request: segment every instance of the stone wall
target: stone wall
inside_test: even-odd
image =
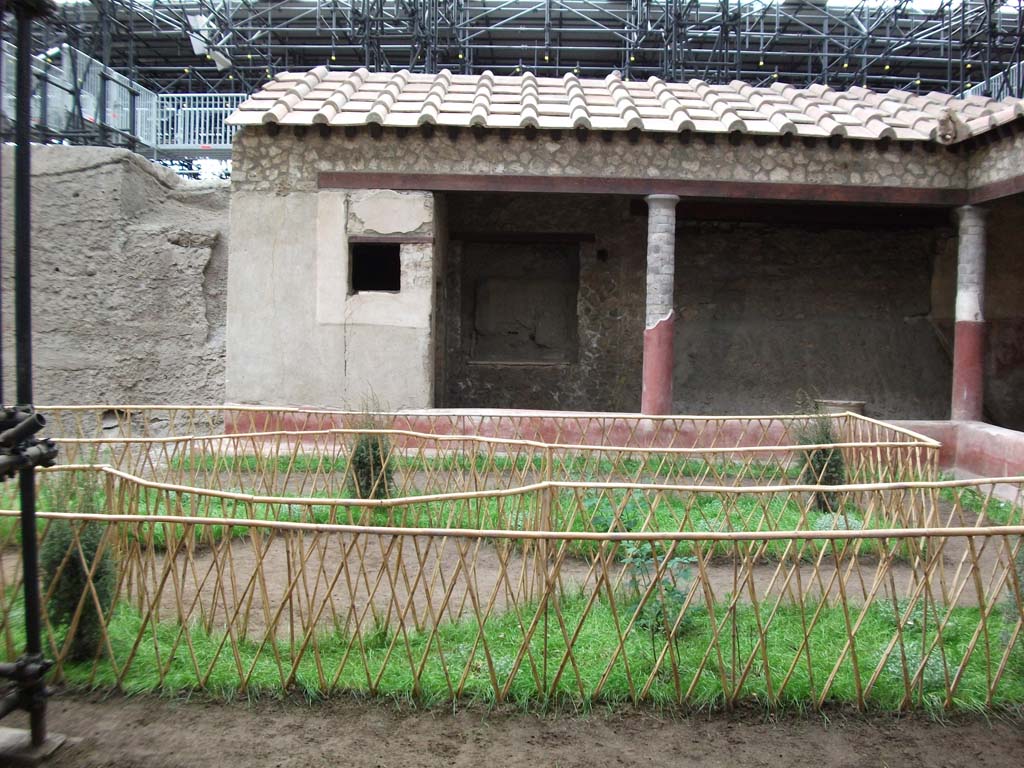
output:
[[[646,235],[646,216],[631,214],[629,198],[615,196],[497,195],[446,194],[451,242],[442,311],[447,326],[446,389],[442,406],[612,410],[638,410],[644,297],[644,243]],[[493,247],[507,252],[521,248],[525,253],[536,243],[556,235],[589,235],[593,239],[574,243],[579,257],[576,356],[568,362],[534,365],[474,361],[470,345],[474,320],[472,272],[464,257],[487,249],[488,243],[467,243],[460,239],[467,233],[495,234]],[[504,243],[504,236],[526,236],[520,246]]]
[[[833,148],[826,142],[793,142],[787,147],[775,140],[756,141],[748,137],[733,145],[726,136],[701,135],[684,144],[673,137],[638,136],[633,142],[623,132],[592,136],[582,143],[569,132],[540,132],[531,141],[524,132],[511,131],[505,141],[493,133],[479,140],[466,130],[453,136],[440,131],[428,139],[416,131],[403,136],[389,130],[376,140],[363,128],[351,135],[339,130],[322,136],[312,131],[299,131],[300,135],[285,129],[273,137],[258,129],[245,128],[236,135],[233,150],[233,181],[234,189],[275,193],[317,190],[318,173],[334,171],[375,173],[563,176],[687,180],[920,187],[927,189],[963,189],[967,178],[965,156],[940,149],[931,152],[921,143],[906,142],[899,147],[880,142],[845,142]]]
[[[171,172],[125,150],[50,146],[34,148],[32,156],[34,389],[36,402],[52,404],[127,403],[221,403],[224,399],[224,378],[228,189],[224,183],[198,184],[184,182]],[[2,147],[3,320],[4,392],[7,403],[14,400],[13,310],[14,208],[12,147]]]
[[[675,307],[677,311],[674,411],[701,414],[789,412],[794,409],[798,390],[814,391],[827,398],[866,400],[868,413],[888,418],[944,418],[948,412],[950,363],[930,320],[932,264],[954,235],[950,227],[930,228],[919,223],[870,225],[871,211],[821,227],[715,220],[715,214],[690,210],[684,202],[677,211]],[[644,316],[646,212],[627,198],[591,196],[460,195],[448,195],[452,236],[467,231],[505,234],[580,233],[593,235],[593,241],[581,243],[578,306],[579,358],[571,364],[556,366],[501,365],[472,362],[466,332],[449,336],[446,405],[632,411],[639,407]],[[447,323],[464,329],[475,320],[465,300],[467,267],[456,256],[448,272]],[[750,219],[771,219],[770,211],[747,208],[742,214]],[[453,253],[464,254],[463,244],[454,242]]]
[[[1024,133],[1015,133],[1010,137],[1002,137],[995,141],[976,148],[971,152],[967,165],[967,182],[969,187],[979,187],[987,184],[999,182],[1019,176],[1024,168]]]
[[[930,281],[935,254],[953,237],[952,229],[847,227],[840,224],[822,228],[804,226],[687,221],[681,210],[677,241],[676,300],[677,305],[675,403],[678,412],[767,414],[794,411],[800,389],[825,398],[866,401],[866,414],[883,418],[947,418],[949,408],[951,364],[930,321]]]

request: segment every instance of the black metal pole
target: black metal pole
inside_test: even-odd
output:
[[[98,113],[96,123],[98,127],[100,144],[107,144],[107,115],[108,111],[107,106],[108,78],[105,68],[100,74],[99,81],[100,86],[98,104]]]
[[[15,174],[15,314],[16,336],[16,389],[17,403],[27,405],[33,403],[32,380],[31,316],[31,122],[31,32],[33,13],[16,5],[18,50],[16,91],[17,97]],[[35,498],[34,467],[30,464],[19,471],[19,484],[21,499],[21,532],[25,601],[26,655],[41,661],[41,628]],[[46,737],[45,704],[41,678],[28,689],[22,691],[22,701],[30,711],[31,743],[41,747]]]

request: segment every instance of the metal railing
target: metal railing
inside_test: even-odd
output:
[[[229,150],[235,128],[225,125],[225,120],[245,98],[246,94],[156,94],[77,49],[64,45],[53,56],[37,56],[32,66],[34,76],[32,112],[33,127],[44,137],[75,139],[94,136],[102,143],[123,143],[151,148],[158,154],[164,151],[201,153],[213,150]],[[2,42],[2,89],[0,93],[0,114],[12,124],[15,119],[15,78],[16,51],[13,45]]]
[[[64,45],[53,56],[38,56],[31,67],[34,75],[32,113],[35,128],[43,135],[72,138],[97,134],[102,142],[112,133],[129,143],[156,146],[157,95],[77,49]],[[0,110],[5,118],[13,122],[15,113],[14,78],[16,55],[14,46],[5,42],[2,48],[3,64],[3,96],[0,100]]]
[[[156,142],[156,149],[181,150],[197,149],[202,150],[229,148],[236,128],[225,124],[227,117],[247,98],[245,94],[168,94],[158,96],[158,124]]]
[[[1024,96],[1024,68],[1018,63],[991,77],[987,80],[963,91],[962,97],[977,96],[987,96],[999,100],[1009,97],[1019,97]]]

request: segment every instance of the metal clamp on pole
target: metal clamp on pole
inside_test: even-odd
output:
[[[51,467],[55,462],[58,450],[52,440],[35,438],[34,435],[44,427],[47,420],[30,406],[4,409],[0,413],[0,480],[5,480],[14,476],[18,470],[29,467]],[[2,665],[0,665],[0,676],[3,676]]]

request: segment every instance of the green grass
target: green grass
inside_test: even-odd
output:
[[[652,504],[652,497],[642,491],[588,490],[575,495],[570,489],[562,492],[555,507],[553,529],[574,531],[625,532],[649,531],[688,532],[771,531],[858,529],[864,527],[864,515],[859,509],[849,506],[837,513],[804,512],[804,504],[788,495],[740,495],[727,497],[728,506],[719,495],[665,493]],[[766,541],[760,557],[772,560],[782,557],[791,542],[787,540]],[[600,542],[583,541],[570,544],[572,554],[587,557],[597,551]],[[673,551],[678,556],[692,556],[700,546],[706,552],[707,543],[696,544],[683,541]],[[710,544],[714,556],[729,556],[735,552],[735,545],[724,540]],[[872,540],[864,540],[857,545],[859,555],[880,554],[882,545]],[[807,542],[802,557],[811,558],[829,542]],[[876,516],[869,521],[872,528],[894,528],[896,523]]]
[[[463,697],[493,702],[492,674],[503,684],[512,674],[509,701],[529,707],[555,700],[581,705],[635,700],[667,646],[660,613],[642,612],[626,641],[626,659],[612,657],[636,599],[624,594],[615,615],[606,597],[598,601],[584,622],[574,647],[575,659],[556,686],[553,680],[567,643],[553,609],[529,644],[541,682],[536,681],[528,656],[513,676],[513,664],[536,606],[493,615],[484,626],[488,654],[483,651],[476,619],[442,623],[436,637],[413,631],[397,636],[385,626],[363,628],[362,644],[340,630],[317,635],[318,666],[311,649],[299,660],[293,688],[311,697],[345,691],[416,700],[433,705],[447,700],[467,666],[470,670]],[[649,492],[560,490],[553,498],[552,525],[573,530],[663,531],[792,530],[799,528],[858,527],[864,516],[851,507],[841,519],[811,511],[805,520],[802,503],[785,496],[738,495],[725,507],[721,495],[661,493],[652,512]],[[190,625],[185,642],[178,624],[144,625],[142,617],[127,605],[119,605],[109,627],[116,667],[124,663],[141,632],[142,638],[122,687],[129,692],[187,692],[199,685],[188,647],[193,648],[202,674],[213,667],[205,690],[228,698],[239,694],[239,670],[254,670],[247,694],[283,693],[282,673],[271,647],[242,641],[237,659],[221,636]],[[144,491],[138,498],[138,513],[243,519],[250,518],[384,526],[518,529],[534,527],[540,495],[413,503],[394,508],[249,504],[229,499],[174,492]],[[697,672],[713,633],[707,608],[691,608],[684,619],[685,632],[671,641],[671,653],[678,657],[678,679],[667,662],[655,676],[645,700],[657,704],[681,703],[695,707],[721,707],[759,639],[759,615],[747,604],[731,610],[721,602],[712,608],[719,622],[725,619],[719,638],[722,660],[714,653]],[[800,650],[804,626],[817,607],[781,604],[767,632],[767,660],[759,652],[736,698],[783,708],[807,708],[831,674],[847,637],[846,615],[839,607],[825,606],[811,634],[810,654],[801,655],[785,692],[776,691]],[[873,606],[857,630],[858,676],[849,657],[840,665],[828,702],[854,703],[858,681],[865,686],[900,622],[909,664],[921,663],[921,646],[935,638],[935,616],[925,616],[920,607],[904,619],[905,607]],[[946,678],[956,673],[980,619],[978,608],[956,607],[941,636],[945,656],[936,651],[929,658],[911,704],[931,711],[944,708]],[[988,631],[965,666],[952,708],[966,711],[987,707],[986,652],[998,666],[1017,615],[1005,605],[990,615]],[[1024,635],[1018,638],[991,704],[999,707],[1024,706]],[[892,711],[904,705],[903,673],[898,652],[886,665],[867,701],[871,707]],[[68,683],[106,688],[116,684],[115,667],[107,658],[95,663],[72,663],[63,668]],[[965,508],[984,509],[991,522],[1020,522],[1020,508],[985,499],[973,489],[957,489]],[[129,524],[129,534],[160,549],[185,534],[184,526],[165,523]],[[8,654],[22,646],[20,598],[10,594],[3,597],[11,608],[0,634],[6,634]],[[711,547],[715,556],[728,556],[758,543],[683,543],[671,553],[682,560]],[[579,623],[588,602],[581,595],[561,598],[559,608],[570,635]],[[248,536],[250,526],[195,526],[197,541],[210,545],[227,535]],[[787,540],[766,543],[759,556],[766,559],[782,557]],[[282,639],[277,648],[287,679],[295,651]],[[0,542],[17,536],[15,518],[0,518]],[[643,554],[643,546],[626,543],[617,548],[622,561]],[[578,556],[594,555],[598,543],[574,542],[569,551]],[[44,481],[39,492],[41,510],[55,502]],[[857,545],[862,555],[881,545],[867,540]],[[804,557],[813,556],[824,543],[808,545]],[[541,658],[546,647],[549,661],[546,679]],[[696,676],[692,696],[683,695]],[[158,669],[168,670],[161,685]],[[886,527],[877,517],[871,527]],[[762,607],[760,622],[771,612]],[[341,666],[337,685],[330,682]]]
[[[945,487],[940,490],[940,498],[944,501],[951,503],[959,502],[961,508],[979,515],[984,513],[987,523],[994,525],[1019,525],[1024,524],[1024,508],[1008,501],[997,498],[993,495],[984,495],[974,488],[968,487]]]
[[[552,475],[556,478],[577,480],[617,477],[642,477],[652,480],[679,480],[699,478],[709,480],[743,477],[799,480],[802,466],[788,466],[775,462],[711,462],[670,454],[656,454],[645,459],[629,458],[612,459],[595,457],[588,453],[565,456],[555,456],[552,465]],[[251,455],[231,456],[205,456],[173,459],[170,467],[175,470],[218,472],[263,473],[347,472],[348,462],[344,455],[331,458],[314,455],[297,454],[274,457],[263,457]],[[535,470],[540,473],[544,468],[544,457],[540,455],[505,455],[452,453],[438,456],[395,455],[390,458],[393,468],[406,471],[474,471],[480,473]]]
[[[477,637],[479,626],[474,619],[444,623],[433,641],[422,631],[397,636],[382,626],[366,630],[362,646],[340,631],[319,635],[317,647],[327,686],[322,683],[311,648],[299,662],[294,688],[312,697],[338,692],[363,692],[436,704],[450,699],[449,679],[454,686],[468,666],[471,670],[462,697],[489,702],[496,701],[490,675],[505,685],[536,607],[527,605],[520,613],[497,614],[485,623],[487,654]],[[618,637],[616,626],[624,627],[629,616],[615,615],[605,600],[593,606],[573,647],[579,680],[570,664],[556,686],[553,680],[567,643],[552,612],[545,637],[542,622],[529,645],[537,667],[536,680],[527,656],[513,678],[508,700],[527,707],[542,703],[549,697],[578,704],[629,702],[638,696],[666,645],[664,635],[635,627],[626,640],[626,658],[613,659]],[[817,696],[839,657],[846,639],[846,618],[841,608],[824,607],[810,637],[810,665],[805,652],[800,653],[804,621],[798,606],[782,605],[767,631],[767,660],[758,650],[751,670],[735,699],[781,707],[806,708]],[[757,647],[760,625],[753,609],[743,604],[730,612],[725,604],[714,606],[716,620],[725,623],[720,633],[721,663],[713,653],[698,672],[713,633],[706,609],[692,609],[687,632],[672,643],[679,673],[678,680],[666,660],[645,699],[654,704],[681,703],[696,707],[721,707],[727,690],[734,690],[747,659]],[[109,626],[115,658],[122,664],[141,631],[143,638],[122,687],[129,692],[185,692],[197,689],[197,675],[177,624],[146,625],[134,610],[121,606]],[[249,641],[241,642],[237,660],[222,637],[192,626],[187,635],[202,674],[213,667],[205,689],[217,696],[231,697],[239,693],[239,670],[254,669],[248,694],[282,693],[282,675],[271,649]],[[943,633],[944,662],[939,648],[931,654],[911,705],[939,711],[944,706],[946,677],[956,674],[979,618],[978,608],[956,608]],[[858,630],[856,645],[860,684],[865,687],[896,629],[895,610],[872,606]],[[952,708],[972,711],[986,707],[985,651],[979,647],[967,663]],[[901,708],[905,690],[898,646],[867,700],[869,705],[887,711]],[[996,706],[1024,705],[1024,641],[1018,640],[992,702]],[[73,685],[114,686],[114,666],[104,660],[65,666],[65,679]],[[839,668],[827,702],[856,703],[858,678],[849,655]],[[910,665],[920,664],[922,641],[931,644],[934,624],[910,620],[902,631]],[[587,602],[581,597],[561,599],[560,607],[570,635],[580,621]],[[997,612],[989,619],[994,652],[1003,653],[998,640],[1009,636],[1010,621]],[[278,646],[286,679],[295,655],[283,640]],[[795,658],[798,662],[785,692],[776,693]],[[329,684],[353,644],[336,685]],[[683,696],[695,676],[697,683],[689,699]],[[546,646],[549,662],[545,679],[542,658]],[[168,670],[161,686],[157,670]],[[424,664],[418,682],[412,673]],[[598,683],[606,673],[607,681],[598,692]],[[807,606],[806,617],[812,616],[815,606]]]
[[[551,530],[582,531],[662,531],[709,532],[818,529],[863,527],[864,521],[861,511],[848,506],[839,516],[803,512],[804,501],[787,495],[742,494],[727,496],[684,492],[655,494],[643,491],[562,489],[555,494],[552,505]],[[382,508],[326,504],[266,504],[184,492],[143,489],[128,508],[141,515],[270,520],[324,524],[351,524],[397,527],[436,527],[522,530],[536,528],[538,494],[417,502]],[[169,539],[180,540],[185,530],[182,524],[140,523],[131,527],[132,537],[164,550]],[[214,544],[228,534],[241,538],[250,532],[246,525],[218,525],[194,526],[192,535],[199,544]],[[766,544],[761,556],[769,559],[782,557],[789,542],[773,541]],[[575,542],[571,553],[580,556],[590,556],[599,545],[595,542]],[[46,481],[41,486],[39,510],[55,509]],[[5,541],[17,533],[6,530],[18,524],[14,518],[5,518],[0,533]],[[727,542],[713,544],[717,556],[729,556],[734,546]],[[679,555],[691,555],[694,545],[685,541],[676,549]],[[869,554],[879,545],[867,540],[860,545],[860,553]],[[872,527],[891,526],[877,515],[869,522]],[[803,556],[813,557],[816,545],[807,545]],[[97,499],[97,509],[106,509],[105,498]],[[327,498],[326,491],[312,495]]]
[[[173,459],[170,465],[173,470],[216,472],[232,472],[261,473],[275,470],[281,473],[290,471],[294,473],[329,472],[344,472],[348,465],[345,457],[332,458],[315,454],[311,455],[298,454],[294,456],[286,455],[272,458],[252,455],[232,456],[204,456]]]

